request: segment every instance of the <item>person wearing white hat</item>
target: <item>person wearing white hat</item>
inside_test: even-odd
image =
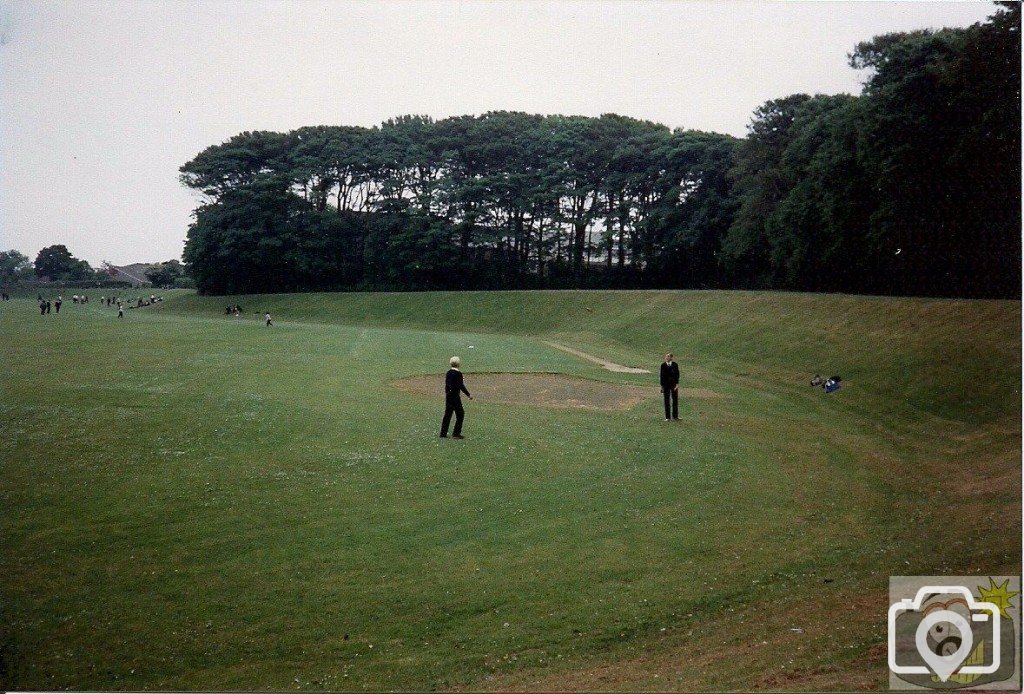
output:
[[[463,439],[462,433],[464,410],[460,397],[463,392],[472,400],[472,396],[464,384],[464,379],[459,367],[461,363],[459,357],[455,356],[450,359],[450,368],[446,374],[445,383],[445,410],[442,423],[440,438],[447,438],[452,414],[455,414],[456,420],[452,438],[457,439]]]

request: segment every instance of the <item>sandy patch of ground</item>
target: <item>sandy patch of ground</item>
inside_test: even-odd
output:
[[[557,374],[533,373],[467,373],[466,378],[467,388],[472,392],[475,400],[508,404],[522,404],[573,409],[589,409],[610,411],[628,410],[644,400],[660,395],[657,387],[607,383]],[[431,375],[406,378],[394,382],[395,386],[406,392],[443,399],[444,375]]]
[[[577,409],[616,411],[627,410],[647,399],[660,397],[660,387],[608,383],[559,374],[543,373],[468,373],[466,379],[468,387],[478,401]],[[406,378],[392,383],[405,392],[439,398],[443,397],[444,375],[431,375]],[[723,396],[710,390],[701,388],[682,388],[679,395],[683,399],[716,399]]]
[[[650,371],[642,368],[625,366],[613,362],[607,361],[595,356],[555,342],[547,341],[543,343],[567,353],[597,364],[610,371],[618,373],[650,373]]]

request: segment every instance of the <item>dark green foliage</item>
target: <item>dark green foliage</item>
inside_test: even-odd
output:
[[[442,219],[423,216],[375,215],[368,220],[365,251],[366,267],[366,279],[369,287],[423,290],[446,288],[458,288],[465,283],[461,276],[463,269],[458,266],[458,248],[454,226]]]
[[[723,263],[733,282],[747,286],[826,291],[871,291],[873,264],[864,237],[873,196],[857,157],[857,135],[861,120],[862,100],[849,96],[795,96],[769,103],[757,111],[750,137],[740,146],[733,175],[737,183],[733,191],[739,207],[733,223],[723,242]]]
[[[168,287],[176,285],[179,279],[185,277],[184,268],[180,261],[173,259],[165,262],[152,265],[145,270],[145,276],[155,287]]]
[[[4,285],[22,280],[29,279],[33,276],[32,267],[32,263],[28,257],[16,250],[4,251],[0,253],[0,285]]]
[[[888,291],[971,296],[1020,295],[1020,6],[1014,4],[984,23],[962,30],[919,32],[898,38],[882,37],[858,47],[851,60],[875,69],[865,89],[865,114],[861,155],[867,175],[881,191],[870,221],[876,249],[885,259],[883,266],[893,282]]]
[[[987,21],[968,28],[883,35],[855,47],[850,66],[870,71],[861,96],[793,95],[767,102],[754,112],[746,139],[679,129],[611,114],[596,118],[499,112],[434,121],[424,116],[401,116],[374,128],[315,126],[286,133],[248,132],[205,150],[181,169],[181,182],[209,196],[190,230],[184,258],[201,292],[226,292],[331,289],[437,289],[567,287],[718,287],[969,296],[1020,296],[1020,9],[1008,4]]]
[[[45,277],[55,281],[69,281],[89,280],[94,278],[96,274],[86,261],[75,258],[63,244],[57,244],[42,249],[38,253],[34,264],[36,275],[41,278]]]

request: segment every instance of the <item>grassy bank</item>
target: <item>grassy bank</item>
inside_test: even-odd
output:
[[[117,319],[112,308],[66,305],[59,316],[39,316],[30,298],[0,304],[0,338],[5,364],[0,401],[0,500],[3,504],[2,678],[5,688],[177,689],[612,688],[848,688],[884,685],[885,598],[889,575],[1020,572],[1020,303],[729,292],[498,292],[454,294],[315,294],[210,298],[182,293]],[[467,441],[438,441],[439,399],[394,388],[393,380],[442,372],[451,354],[463,356],[469,389],[488,372],[542,371],[621,384],[652,384],[652,376],[613,373],[545,345],[550,339],[622,364],[656,368],[664,350],[680,357],[684,384],[715,396],[683,400],[680,424],[664,423],[656,395],[624,412],[468,402]],[[829,397],[806,384],[813,373],[843,375],[845,388]],[[223,316],[226,304],[241,303],[245,318]],[[265,310],[274,314],[273,329],[258,320]]]

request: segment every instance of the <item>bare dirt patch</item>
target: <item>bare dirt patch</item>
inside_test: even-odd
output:
[[[588,361],[595,363],[610,371],[620,373],[650,373],[649,370],[636,367],[629,367],[605,360],[595,356],[558,343],[549,341],[544,341],[545,344]]]
[[[542,373],[468,373],[466,377],[467,388],[472,392],[475,399],[484,402],[497,402],[505,404],[521,404],[572,409],[587,409],[611,411],[628,410],[644,400],[660,395],[658,387],[608,383],[558,374]],[[406,392],[438,398],[444,397],[444,375],[431,375],[407,378],[392,382],[395,386]]]
[[[628,410],[646,399],[660,398],[660,387],[609,383],[553,373],[468,373],[466,377],[467,385],[477,401],[510,404],[523,404],[549,407],[614,411]],[[442,397],[444,386],[444,375],[427,375],[407,378],[392,382],[394,386],[405,392],[438,398]],[[680,388],[681,399],[702,400],[720,399],[722,395],[705,388]]]

